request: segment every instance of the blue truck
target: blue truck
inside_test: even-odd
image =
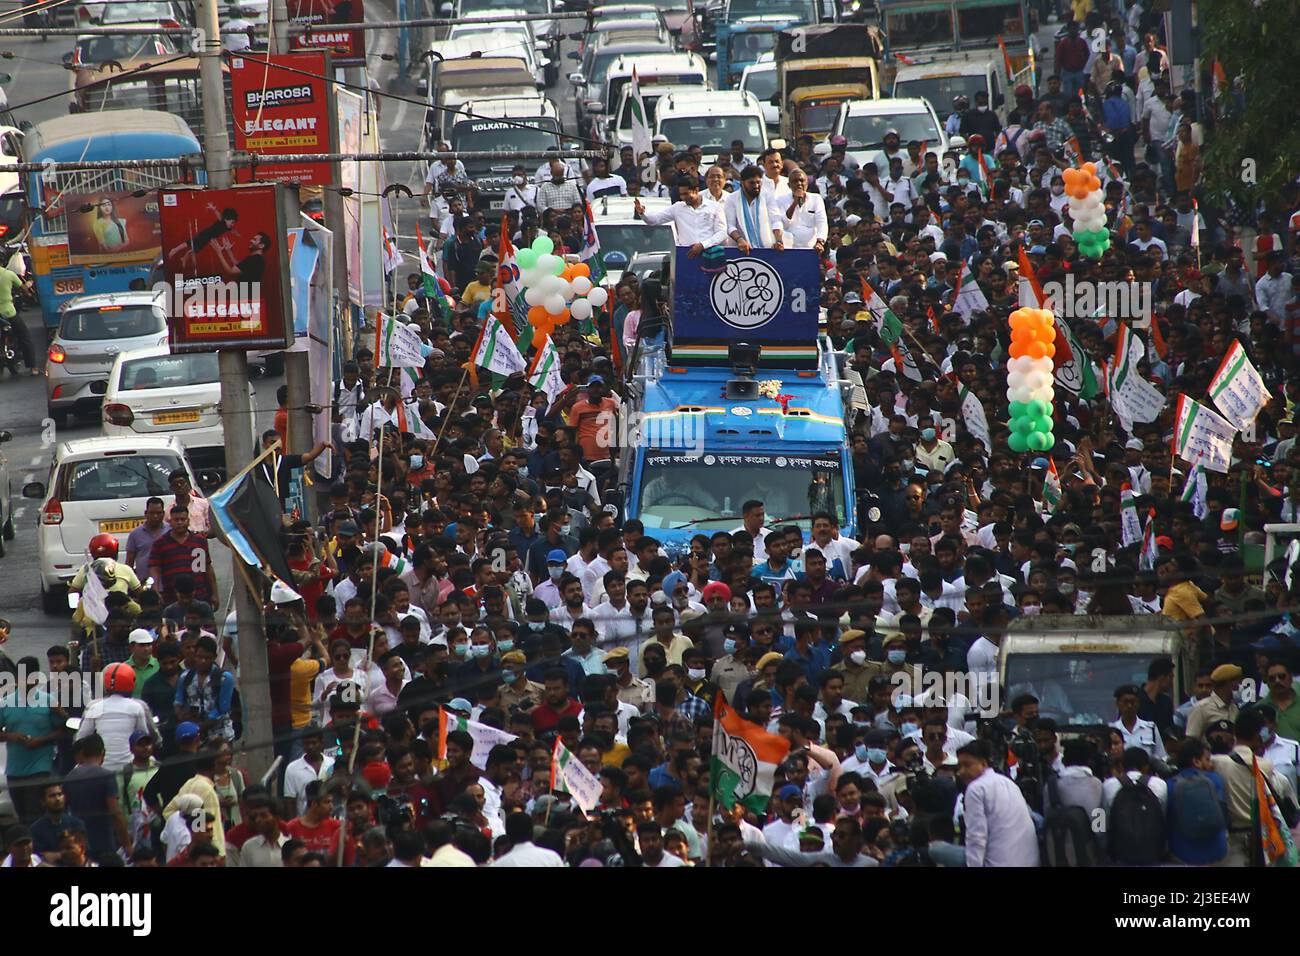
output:
[[[758,62],[760,55],[774,51],[780,30],[821,22],[820,4],[815,0],[728,0],[715,25],[716,84],[718,89],[736,89],[746,67]]]
[[[745,500],[763,500],[770,525],[798,525],[808,539],[813,514],[827,511],[836,517],[843,535],[856,536],[856,503],[852,459],[847,440],[852,384],[842,377],[838,356],[817,332],[817,262],[812,251],[754,251],[746,256],[730,248],[725,268],[710,274],[679,250],[673,273],[673,333],[665,351],[642,356],[629,388],[627,420],[633,423],[620,460],[625,515],[639,520],[672,556],[685,552],[693,535],[739,529]]]

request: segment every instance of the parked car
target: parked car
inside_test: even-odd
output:
[[[169,495],[168,475],[180,467],[189,472],[192,486],[200,485],[186,458],[182,441],[168,434],[147,436],[103,437],[61,442],[56,446],[46,483],[31,481],[21,490],[25,498],[41,500],[38,545],[43,608],[51,614],[66,609],[66,586],[87,560],[87,544],[95,534],[108,533],[119,537],[119,559],[123,558],[127,534],[142,522],[148,497]]]

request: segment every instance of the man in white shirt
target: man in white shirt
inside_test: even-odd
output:
[[[1286,328],[1288,320],[1287,305],[1293,300],[1294,293],[1291,273],[1283,272],[1284,253],[1275,250],[1266,257],[1267,271],[1256,283],[1255,294],[1259,309],[1268,313],[1272,322]]]
[[[295,816],[301,816],[306,812],[307,806],[306,787],[312,780],[327,780],[334,768],[334,758],[324,752],[324,738],[321,730],[312,728],[304,737],[302,743],[304,752],[302,756],[290,762],[286,767],[283,793],[286,802],[293,801],[295,808]]]
[[[705,175],[706,190],[701,194],[706,203],[716,203],[720,208],[730,194],[726,188],[728,178],[726,170],[718,164],[709,168]],[[725,232],[725,214],[724,212],[723,226]]]
[[[1140,782],[1143,776],[1147,776],[1147,786],[1159,801],[1162,809],[1167,807],[1168,788],[1166,782],[1158,776],[1151,773],[1149,763],[1143,759],[1140,767],[1136,765],[1139,761],[1136,755],[1131,756],[1126,753],[1124,759],[1124,776],[1135,783]],[[1111,777],[1103,782],[1102,793],[1102,809],[1108,814],[1116,797],[1124,785],[1119,778]]]
[[[491,867],[563,867],[563,861],[559,855],[551,850],[536,846],[532,841],[533,835],[533,821],[527,813],[513,812],[506,818],[505,833],[511,849],[491,862]]]
[[[726,223],[722,208],[718,203],[704,200],[696,182],[692,180],[684,180],[679,186],[680,200],[661,210],[647,211],[638,198],[634,200],[635,215],[650,225],[657,226],[672,221],[676,229],[676,245],[689,247],[687,254],[689,258],[697,258],[707,247],[723,245],[727,237]]]
[[[504,199],[504,208],[506,212],[519,212],[526,208],[531,208],[535,206],[536,198],[536,186],[530,182],[522,165],[517,165],[512,172],[512,184],[506,191]]]
[[[828,224],[824,201],[820,195],[808,192],[808,182],[806,174],[797,168],[791,172],[788,180],[791,196],[789,204],[781,210],[779,225],[774,223],[774,232],[789,248],[813,249],[819,254],[823,253],[828,235]]]
[[[958,776],[965,786],[963,797],[966,867],[1037,867],[1039,863],[1039,847],[1034,823],[1027,804],[1017,784],[991,768],[991,751],[987,741],[976,740],[958,750]]]
[[[1154,722],[1141,719],[1137,716],[1140,696],[1144,692],[1135,683],[1120,686],[1115,692],[1115,699],[1119,718],[1108,725],[1119,730],[1123,736],[1125,748],[1136,747],[1143,749],[1152,758],[1164,761],[1168,759],[1162,737]]]
[[[764,199],[771,205],[781,209],[785,208],[791,198],[789,181],[785,174],[785,163],[779,151],[774,148],[769,148],[761,154],[759,164],[763,171],[761,187]]]

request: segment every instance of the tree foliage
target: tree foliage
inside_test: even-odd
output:
[[[1300,169],[1300,42],[1294,29],[1300,14],[1300,0],[1200,0],[1198,6],[1202,43],[1202,64],[1207,74],[1216,60],[1221,64],[1230,86],[1240,87],[1240,97],[1227,93],[1215,103],[1215,129],[1204,154],[1205,179],[1212,193],[1230,196],[1250,208],[1261,202],[1271,205]],[[1253,165],[1254,177],[1246,175]]]

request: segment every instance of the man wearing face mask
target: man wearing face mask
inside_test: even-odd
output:
[[[508,213],[517,213],[527,208],[535,208],[537,187],[528,180],[524,167],[516,164],[512,172],[512,184],[506,192],[504,209]]]
[[[550,209],[566,211],[576,204],[581,204],[583,199],[574,177],[570,176],[564,164],[558,160],[552,160],[550,164],[550,177],[537,187],[535,206],[540,216]]]
[[[920,439],[915,447],[915,464],[930,471],[944,472],[955,457],[955,452],[948,442],[938,437],[936,429],[931,422],[921,422]]]
[[[881,664],[867,660],[866,644],[867,634],[863,630],[851,629],[843,632],[839,641],[839,650],[842,656],[840,661],[831,667],[830,672],[838,673],[843,675],[842,693],[845,698],[856,701],[865,701],[868,696],[868,686],[872,678],[882,674]]]
[[[546,571],[547,577],[534,589],[533,597],[542,601],[546,606],[548,611],[557,609],[562,605],[563,600],[559,587],[559,582],[566,573],[566,563],[568,559],[563,549],[556,548],[548,552],[546,556]]]
[[[509,711],[516,709],[527,712],[542,702],[545,696],[545,686],[527,678],[524,669],[527,661],[524,653],[519,650],[511,650],[501,656],[501,683],[499,692],[502,707]]]
[[[887,731],[880,729],[871,729],[866,732],[861,740],[855,744],[854,754],[845,760],[842,765],[844,772],[855,772],[865,780],[870,781],[878,786],[898,772],[894,765],[889,762],[887,747],[889,736]]]

